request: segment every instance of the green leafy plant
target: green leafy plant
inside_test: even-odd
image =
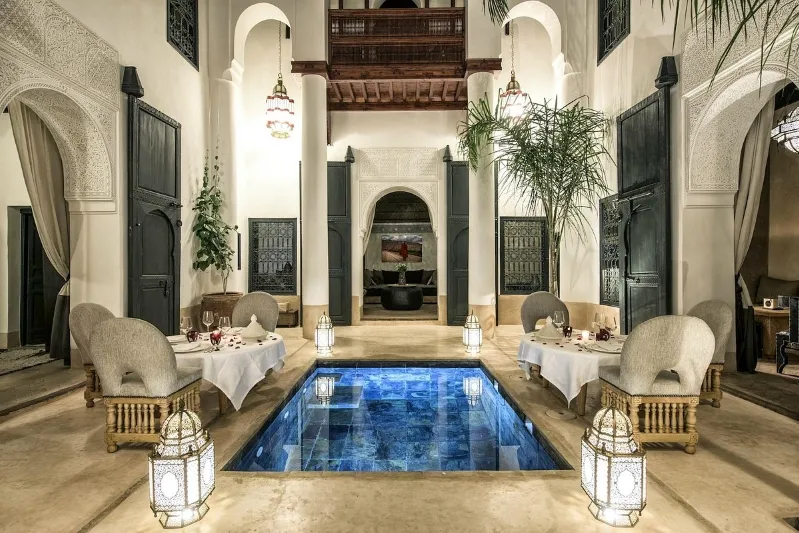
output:
[[[517,118],[504,117],[500,103],[492,109],[486,97],[469,105],[466,120],[459,125],[459,148],[466,156],[472,169],[478,170],[481,165],[499,164],[501,180],[500,185],[527,204],[531,213],[543,211],[546,221],[549,250],[549,291],[557,295],[559,291],[558,268],[560,244],[565,231],[571,229],[582,238],[587,221],[586,214],[595,209],[600,198],[609,192],[606,182],[603,163],[613,161],[604,143],[610,125],[604,114],[573,101],[563,107],[558,107],[557,101],[540,104],[529,101],[524,114]]]
[[[209,167],[208,158],[206,155],[203,177],[203,184],[192,209],[196,214],[192,230],[198,242],[198,246],[195,259],[192,264],[192,269],[204,271],[213,266],[222,277],[223,293],[227,293],[227,285],[229,276],[233,269],[232,263],[234,252],[228,241],[228,233],[237,230],[237,226],[231,226],[224,221],[221,214],[221,210],[223,202],[223,194],[219,186],[220,179],[218,155],[214,157],[213,173]]]
[[[408,268],[408,265],[404,263],[397,265],[397,271],[403,273],[407,272]]]

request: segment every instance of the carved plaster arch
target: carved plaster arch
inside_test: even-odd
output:
[[[359,226],[359,234],[362,239],[366,233],[366,227],[369,223],[369,215],[374,209],[378,201],[387,195],[394,192],[408,192],[420,198],[427,205],[433,232],[438,239],[437,192],[438,186],[437,182],[412,182],[402,185],[393,185],[389,183],[371,182],[361,184],[361,222]]]
[[[18,98],[40,116],[55,137],[64,166],[66,199],[79,202],[88,201],[93,203],[81,204],[79,210],[115,210],[118,112],[119,104],[119,65],[117,52],[52,0],[7,0],[0,11],[0,108],[4,108],[13,98]]]
[[[504,22],[508,22],[514,19],[526,17],[537,21],[545,28],[550,38],[551,44],[551,54],[553,63],[560,61],[567,63],[563,57],[562,51],[563,47],[562,40],[562,26],[559,18],[556,12],[548,5],[542,2],[535,0],[528,0],[519,3],[510,9]]]
[[[786,65],[784,53],[788,48],[790,30],[780,36],[772,52],[772,59],[761,68],[760,33],[754,26],[746,40],[740,40],[733,48],[723,70],[713,79],[713,74],[720,54],[729,39],[727,32],[718,37],[714,45],[705,43],[702,32],[689,32],[684,36],[683,71],[683,107],[685,162],[685,193],[731,192],[737,192],[739,179],[738,172],[739,159],[728,154],[739,154],[745,137],[755,118],[762,108],[789,80],[799,80],[799,60],[793,54],[790,64]]]

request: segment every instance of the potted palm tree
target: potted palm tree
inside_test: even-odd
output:
[[[234,251],[229,242],[229,232],[237,230],[237,226],[231,226],[224,221],[221,212],[223,201],[223,194],[219,186],[220,181],[219,160],[218,154],[214,159],[213,168],[209,168],[207,155],[205,160],[202,186],[192,209],[196,213],[192,230],[197,242],[197,250],[192,266],[195,270],[205,271],[212,267],[221,277],[223,292],[203,294],[202,311],[211,311],[220,316],[231,316],[233,306],[242,297],[242,292],[227,292],[228,279],[232,272]]]
[[[467,156],[470,166],[476,170],[479,165],[499,164],[501,178],[500,186],[508,188],[524,198],[531,212],[543,212],[546,221],[549,250],[549,291],[557,295],[559,291],[558,267],[561,239],[569,228],[583,239],[587,220],[586,215],[596,208],[599,199],[608,193],[603,164],[612,160],[605,146],[605,138],[609,123],[603,113],[581,105],[577,100],[559,108],[557,101],[541,104],[528,101],[521,116],[511,117],[505,115],[500,100],[493,109],[486,97],[470,104],[466,120],[459,125],[459,149]]]

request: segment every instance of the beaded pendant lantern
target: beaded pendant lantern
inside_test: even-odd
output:
[[[503,116],[510,118],[517,118],[523,115],[528,105],[529,97],[521,88],[520,83],[516,80],[515,73],[515,26],[512,21],[509,22],[511,30],[511,78],[504,92],[500,92],[500,108]]]
[[[799,107],[792,111],[779,121],[776,127],[772,129],[771,133],[772,139],[778,143],[783,145],[792,152],[799,153]]]
[[[150,506],[164,528],[181,528],[198,521],[206,514],[209,508],[205,501],[215,488],[215,475],[214,444],[208,433],[202,428],[202,424],[197,414],[182,407],[179,410],[168,416],[162,425],[160,440],[149,457],[149,480]]]
[[[276,138],[284,139],[289,137],[294,128],[294,100],[288,97],[286,88],[283,83],[282,72],[282,34],[281,36],[282,23],[278,22],[278,45],[279,55],[278,62],[279,72],[276,84],[273,89],[273,94],[266,99],[266,126],[271,131],[271,135]]]
[[[592,427],[587,429],[582,439],[581,452],[582,479],[581,486],[591,499],[589,510],[598,520],[616,527],[631,527],[637,523],[641,512],[646,505],[646,453],[633,438],[632,424],[628,416],[621,411],[612,407],[600,409],[594,418]]]

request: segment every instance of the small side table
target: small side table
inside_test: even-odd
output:
[[[777,333],[788,329],[789,309],[784,309],[776,310],[766,309],[761,306],[754,306],[755,321],[761,324],[763,332],[762,339],[762,349],[764,359],[775,360],[777,351],[776,346],[776,339]]]

